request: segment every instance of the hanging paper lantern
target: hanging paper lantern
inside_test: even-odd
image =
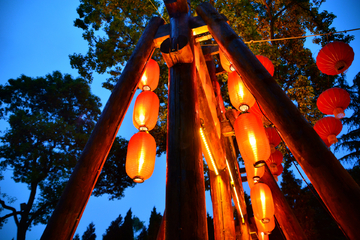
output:
[[[345,90],[340,88],[334,87],[336,88],[331,88],[325,91],[321,94],[317,100],[317,104],[318,108],[322,113],[330,115],[333,114],[336,118],[340,119],[344,117],[345,115],[344,111],[348,106],[350,103],[350,97],[349,93]]]
[[[255,182],[256,184],[264,174],[265,170],[265,166],[263,166],[255,168],[251,162],[252,161],[245,158],[243,158],[245,165],[246,175],[247,179],[250,189],[254,186]]]
[[[276,129],[272,127],[269,127],[265,129],[268,137],[271,150],[272,154],[275,150],[275,147],[279,145],[281,141],[281,139]]]
[[[277,167],[278,170],[277,173],[273,174],[274,176],[278,176],[282,174],[283,170],[283,165],[281,164],[280,163]]]
[[[272,77],[274,74],[274,66],[271,61],[271,60],[264,56],[260,55],[256,55],[257,58],[267,70],[270,74]]]
[[[321,49],[316,59],[316,63],[320,71],[325,74],[330,75],[336,75],[342,73],[349,68],[352,63],[354,59],[354,53],[352,48],[348,44],[339,41],[335,41],[327,44]]]
[[[263,232],[258,232],[258,239],[261,240],[269,240],[269,235]]]
[[[280,165],[282,163],[283,159],[283,155],[279,150],[275,150],[270,156],[270,157],[266,162],[269,167],[272,174],[276,174],[278,171],[278,165]]]
[[[219,53],[220,61],[221,65],[226,72],[231,72],[235,71],[235,69],[232,65],[232,63],[230,63],[224,52],[220,49],[219,48]]]
[[[266,184],[262,183],[256,183],[250,190],[250,194],[254,216],[258,219],[263,223],[269,223],[274,214],[274,204],[271,191],[269,187]]]
[[[332,144],[330,144],[327,138],[323,139],[322,139],[326,146],[329,148]]]
[[[158,84],[159,80],[160,69],[158,64],[155,60],[151,59],[150,59],[146,65],[145,68],[144,72],[140,80],[138,85],[139,89],[146,91],[150,91],[148,90],[154,91],[156,88]]]
[[[271,220],[267,223],[264,223],[255,217],[254,218],[255,222],[258,232],[261,232],[266,235],[270,234],[275,227],[275,220],[273,215],[270,219]]]
[[[139,94],[135,102],[133,114],[133,123],[136,128],[140,130],[144,130],[148,131],[152,130],[155,126],[157,122],[159,110],[159,100],[157,96],[154,92],[148,91],[144,91]]]
[[[238,72],[232,72],[228,74],[228,88],[230,100],[233,106],[237,109],[242,112],[245,112],[249,110],[255,103],[255,99],[253,96],[246,87],[241,78],[237,73]]]
[[[336,137],[341,131],[342,129],[342,124],[340,120],[335,118],[336,117],[325,117],[321,119],[314,125],[314,129],[322,139],[328,139],[329,143],[332,144],[336,143],[338,141]]]
[[[234,126],[235,134],[239,148],[241,154],[244,159],[248,159],[255,167],[259,167],[265,164],[265,162],[270,156],[270,147],[268,138],[267,138],[265,130],[261,122],[254,114],[248,112],[240,115],[235,121]]]
[[[149,133],[145,132],[138,132],[132,136],[128,144],[128,146],[125,166],[127,175],[135,182],[140,183],[144,182],[147,179],[152,175],[154,169],[156,153],[156,145],[155,140]]]

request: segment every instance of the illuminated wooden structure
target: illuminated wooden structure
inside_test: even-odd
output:
[[[152,55],[154,48],[159,48],[169,68],[169,89],[168,112],[166,209],[160,239],[207,239],[207,232],[204,179],[199,130],[201,117],[204,132],[209,141],[213,156],[218,161],[220,174],[216,177],[211,171],[210,176],[213,199],[224,199],[224,204],[215,203],[218,238],[234,239],[235,234],[241,240],[250,239],[249,224],[247,219],[240,172],[232,140],[233,130],[222,109],[219,93],[214,82],[216,78],[210,54],[216,54],[218,50],[202,49],[199,42],[213,37],[231,62],[236,71],[243,76],[243,80],[262,107],[264,111],[280,132],[285,142],[311,181],[313,185],[336,220],[350,239],[356,239],[360,220],[360,209],[357,205],[360,201],[360,188],[341,165],[267,71],[231,28],[223,17],[209,3],[203,3],[196,8],[199,17],[190,17],[188,0],[163,0],[170,17],[170,24],[163,25],[163,19],[155,18],[150,20],[131,57],[127,63],[78,162],[41,238],[43,240],[67,240],[72,238],[126,112],[142,74],[146,62]],[[240,220],[240,227],[234,230],[232,212],[228,212],[231,195]],[[297,239],[305,239],[300,227],[285,226],[285,220],[281,229],[289,232],[287,236],[301,236]],[[279,191],[273,192],[275,204],[282,212],[286,212],[283,204],[276,204],[277,199],[281,199]]]

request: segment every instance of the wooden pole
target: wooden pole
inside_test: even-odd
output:
[[[261,177],[260,181],[268,185],[271,190],[274,203],[275,211],[275,216],[280,225],[283,232],[286,238],[286,239],[297,240],[307,240],[307,238],[291,208],[288,204],[285,198],[267,165],[265,165],[265,174]]]
[[[167,163],[166,186],[166,226],[165,233],[166,239],[176,240],[187,239],[208,239],[205,201],[205,189],[199,130],[200,126],[199,122],[196,89],[196,75],[195,60],[190,63],[184,63],[178,62],[169,69],[168,119],[167,136]],[[164,1],[167,8],[171,7],[170,14],[171,34],[170,32],[172,48],[176,54],[178,49],[177,43],[180,39],[186,37],[193,51],[193,40],[189,24],[190,12],[182,13],[183,6],[178,12],[172,8],[176,5],[182,6],[187,3],[186,0],[177,0],[175,4],[168,1]]]
[[[209,170],[209,175],[211,191],[211,195],[213,210],[214,230],[214,234],[215,240],[227,240],[236,239],[234,218],[232,205],[231,200],[230,188],[229,183],[229,175],[226,169],[220,171],[218,176],[212,171]]]
[[[243,78],[244,82],[254,96],[263,108],[264,112],[280,132],[283,139],[311,182],[333,216],[349,239],[354,239],[358,238],[358,227],[360,224],[360,188],[323,142],[310,125],[276,82],[257,59],[226,22],[221,17],[217,11],[208,3],[202,3],[197,7],[196,11],[208,26],[210,32],[221,48],[229,58],[236,70]]]
[[[154,47],[153,39],[159,26],[163,24],[163,20],[157,17],[151,19],[139,41],[132,55],[128,61],[96,125],[86,145],[63,193],[45,229],[41,238],[43,240],[67,240],[72,239],[83,212],[101,171],[126,112],[135,92],[136,88],[148,59],[152,54]]]
[[[231,188],[231,193],[239,221],[239,227],[238,225],[239,232],[238,236],[237,236],[239,240],[249,240],[250,238],[247,216],[245,198],[244,193],[239,166],[237,160],[236,154],[234,149],[232,137],[226,137],[222,136],[220,140],[223,142],[224,149],[226,156],[226,160],[228,165],[226,170],[230,172],[231,176],[232,176],[230,190]],[[215,64],[211,56],[206,62],[207,67],[213,87],[217,103],[216,105],[218,113],[218,115],[222,122],[227,121],[225,114],[225,109],[223,100],[221,96],[220,89],[220,85],[217,84],[216,69]],[[234,234],[237,235],[237,233]]]

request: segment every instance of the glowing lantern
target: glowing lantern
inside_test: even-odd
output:
[[[322,93],[317,100],[317,104],[318,108],[322,113],[327,114],[333,114],[336,118],[340,119],[344,117],[345,115],[344,111],[348,106],[350,103],[350,97],[349,93],[345,90],[340,88],[335,87],[327,90]]]
[[[156,153],[156,145],[155,140],[149,133],[145,132],[138,132],[132,136],[128,144],[128,146],[125,166],[127,175],[137,183],[142,183],[152,175],[154,169]]]
[[[264,56],[260,55],[256,55],[257,58],[267,70],[270,74],[272,77],[274,74],[274,66],[271,61],[271,60]]]
[[[157,96],[154,92],[148,91],[144,91],[139,94],[135,102],[135,104],[133,114],[133,123],[136,128],[140,130],[147,130],[147,131],[151,130],[156,126],[159,110],[159,100]]]
[[[322,139],[326,146],[329,148],[332,144],[330,144],[327,138],[323,139]]]
[[[228,88],[230,100],[233,106],[237,109],[242,112],[245,112],[249,110],[255,103],[255,99],[253,96],[246,87],[241,78],[236,72],[232,72],[228,74]]]
[[[271,232],[275,227],[275,220],[273,215],[270,219],[271,220],[267,223],[264,223],[255,217],[254,218],[255,222],[258,232],[261,232],[265,234],[266,235],[270,234]]]
[[[155,90],[157,86],[159,81],[159,77],[160,69],[158,64],[155,60],[151,59],[150,59],[145,67],[144,73],[143,74],[140,80],[138,85],[139,89],[146,91],[152,90],[151,91]]]
[[[219,53],[221,66],[222,66],[224,70],[228,72],[232,72],[236,70],[235,69],[229,61],[226,56],[224,52],[220,49],[219,48]]]
[[[261,240],[269,240],[269,238],[268,234],[267,234],[263,232],[258,232],[258,239]]]
[[[265,166],[263,166],[256,168],[253,165],[248,159],[243,158],[244,160],[246,172],[246,175],[247,179],[250,189],[254,186],[255,182],[256,184],[264,174],[265,170]]]
[[[248,113],[241,114],[236,120],[234,124],[235,133],[240,152],[243,158],[249,160],[255,167],[259,167],[264,165],[266,160],[270,157],[270,147],[268,139],[264,128],[260,120],[254,114],[247,112]]]
[[[278,172],[278,165],[280,165],[281,164],[283,160],[283,156],[281,152],[279,150],[275,150],[270,156],[270,157],[266,162],[268,165],[272,174],[274,174]]]
[[[271,154],[272,153],[275,151],[275,147],[278,146],[281,141],[281,139],[276,129],[272,127],[269,127],[265,129],[268,137],[271,150]]]
[[[327,44],[321,49],[316,59],[316,63],[319,70],[323,73],[329,75],[336,75],[344,72],[351,65],[354,58],[354,53],[352,48],[348,44],[339,41],[335,41]]]
[[[314,125],[314,129],[322,139],[328,139],[330,145],[335,143],[338,141],[337,140],[336,136],[341,132],[342,128],[342,124],[340,120],[333,117],[325,117],[321,119]]]
[[[271,191],[269,187],[266,184],[262,183],[257,183],[250,189],[250,194],[254,216],[258,219],[263,223],[269,223],[274,214],[274,204]]]

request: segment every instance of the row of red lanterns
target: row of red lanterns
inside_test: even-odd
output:
[[[328,116],[321,119],[314,125],[314,129],[328,147],[337,142],[336,136],[341,132],[342,128],[342,124],[340,120],[345,116],[344,110],[347,108],[350,103],[350,97],[349,93],[345,90],[340,88],[335,87],[327,90],[322,93],[317,100],[317,106],[320,111],[325,114],[335,116]]]
[[[258,108],[257,104],[255,99],[244,84],[240,76],[231,65],[222,51],[220,51],[220,58],[223,68],[228,72],[228,87],[230,100],[233,106],[241,112],[234,124],[235,135],[241,155],[244,161],[251,193],[250,192],[255,221],[259,234],[263,236],[263,239],[266,239],[268,234],[275,228],[274,215],[274,205],[271,192],[269,188],[266,184],[259,182],[264,173],[264,165],[267,164],[275,177],[282,173],[282,161],[283,157],[280,151],[274,148],[282,141],[275,128],[264,128],[263,124],[260,117],[261,113],[260,109],[255,113],[251,110]],[[274,66],[269,59],[263,56],[257,56],[258,60],[261,62],[272,76],[274,72]]]
[[[133,125],[140,131],[133,135],[129,141],[128,146],[125,166],[127,175],[137,183],[141,183],[150,178],[154,170],[156,154],[156,142],[152,135],[150,135],[148,131],[152,130],[156,126],[159,110],[159,100],[157,95],[153,92],[157,87],[159,80],[159,67],[156,61],[151,58],[146,65],[144,72],[139,82],[138,86],[142,91],[137,97],[134,107],[133,116]]]

